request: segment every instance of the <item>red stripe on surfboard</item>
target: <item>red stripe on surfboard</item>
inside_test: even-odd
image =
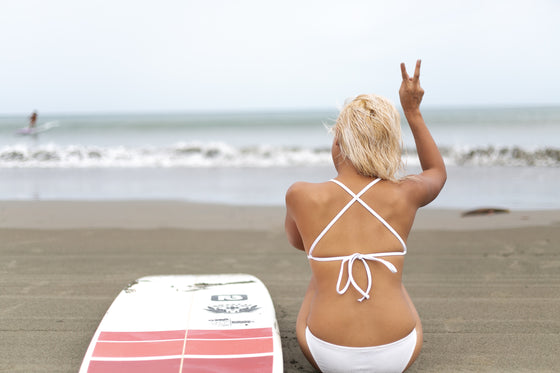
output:
[[[173,356],[182,355],[183,351],[185,330],[177,331],[143,332],[102,332],[94,349],[93,358],[141,358]],[[214,330],[189,330],[188,335],[185,354],[190,355],[227,355],[273,353],[272,328],[258,328],[256,329]]]
[[[246,339],[224,340],[195,340],[187,339],[185,354],[188,355],[227,355],[248,354],[273,353],[273,343],[272,338],[263,338],[261,339]]]
[[[250,338],[273,337],[272,328],[255,328],[253,329],[244,329],[222,330],[188,330],[187,338],[206,339],[222,339],[245,338]]]
[[[125,373],[129,372],[140,373],[178,373],[181,365],[181,359],[168,359],[166,360],[155,360],[133,361],[91,361],[88,368],[88,373]]]
[[[168,331],[150,331],[128,332],[101,332],[98,341],[146,341],[161,340],[184,339],[186,330],[170,330]],[[217,330],[188,330],[188,338],[210,339],[252,338],[267,337],[272,336],[272,328],[256,328],[252,329]]]
[[[198,372],[211,373],[220,373],[224,372],[233,373],[271,373],[273,365],[273,356],[260,356],[258,357],[236,358],[214,359],[196,359],[190,358],[184,359],[182,373]]]
[[[210,373],[214,372],[219,373],[225,372],[232,373],[271,373],[273,365],[273,356],[261,356],[259,357],[237,358],[215,359],[184,359],[182,373],[199,372],[203,372]],[[118,361],[91,361],[88,369],[88,373],[125,373],[129,372],[140,373],[178,373],[182,362],[180,359],[169,359],[167,360]]]
[[[118,358],[127,357],[125,358],[140,357],[171,356],[182,355],[183,352],[184,340],[178,340],[176,341],[139,342],[108,342],[98,341],[94,349],[93,356],[95,358],[104,358],[111,357]]]
[[[161,340],[180,339],[184,339],[186,330],[170,330],[168,331],[155,331],[133,332],[101,332],[98,341],[138,341]]]

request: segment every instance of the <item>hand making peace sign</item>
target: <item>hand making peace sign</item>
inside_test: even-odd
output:
[[[414,74],[412,78],[410,78],[406,70],[405,64],[401,62],[401,71],[403,80],[400,87],[399,92],[400,99],[402,107],[405,112],[414,110],[418,110],[424,94],[424,91],[419,82],[421,60],[417,60],[415,69]]]

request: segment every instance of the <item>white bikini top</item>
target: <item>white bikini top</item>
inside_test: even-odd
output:
[[[375,261],[382,263],[393,273],[397,273],[397,268],[390,262],[379,257],[394,256],[404,256],[407,252],[406,244],[400,236],[383,218],[360,198],[364,193],[382,179],[378,178],[367,185],[357,194],[354,194],[349,188],[339,181],[334,179],[329,180],[340,186],[349,194],[353,197],[330,222],[317,237],[311,246],[307,257],[311,260],[320,261],[334,261],[341,260],[340,270],[336,289],[339,294],[344,294],[351,284],[362,296],[360,302],[365,299],[369,299],[372,282],[371,270],[367,264],[366,260]],[[396,252],[374,253],[366,254],[356,253],[346,256],[324,257],[317,257],[313,256],[313,251],[315,247],[321,239],[336,222],[350,207],[356,201],[362,205],[386,227],[399,241],[403,248],[403,252]],[[357,284],[353,277],[352,272],[353,265],[356,260],[360,260],[363,264],[365,268],[368,280],[367,287],[365,291]],[[341,283],[344,270],[344,265],[348,262],[348,279],[345,286],[341,290]]]

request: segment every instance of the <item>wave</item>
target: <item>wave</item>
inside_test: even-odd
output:
[[[560,148],[546,147],[531,149],[526,149],[518,146],[504,147],[488,146],[484,147],[442,148],[442,155],[446,158],[451,160],[455,165],[494,166],[510,166],[533,167],[560,167]]]
[[[122,167],[126,168],[145,167],[273,167],[330,164],[330,149],[314,149],[266,146],[246,147],[237,148],[224,143],[180,143],[169,147],[134,147],[118,146],[108,147],[73,145],[64,146],[56,145],[33,146],[20,145],[6,146],[0,150],[0,168],[29,167],[52,167],[69,168]]]
[[[278,167],[301,166],[324,166],[332,164],[330,148],[316,148],[273,146],[236,147],[224,143],[214,142],[212,143],[180,143],[167,147],[136,147],[116,146],[108,147],[73,145],[62,146],[53,144],[36,146],[22,145],[11,145],[0,148],[0,168],[111,168],[170,167]],[[530,150],[517,147],[490,147],[442,147],[441,151],[448,165],[550,167],[560,167],[560,149],[547,147]],[[408,165],[417,165],[418,161],[415,149],[407,149],[404,154]]]

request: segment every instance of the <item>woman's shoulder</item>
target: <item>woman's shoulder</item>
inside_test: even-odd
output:
[[[295,203],[299,205],[305,204],[314,203],[323,199],[328,196],[329,186],[333,183],[325,182],[316,183],[306,182],[296,182],[290,186],[286,193],[286,202],[288,206],[292,203]]]
[[[314,183],[308,182],[299,181],[292,184],[288,189],[287,194],[303,194],[311,192],[315,192],[323,190],[331,183],[327,182],[329,181],[325,182]]]

